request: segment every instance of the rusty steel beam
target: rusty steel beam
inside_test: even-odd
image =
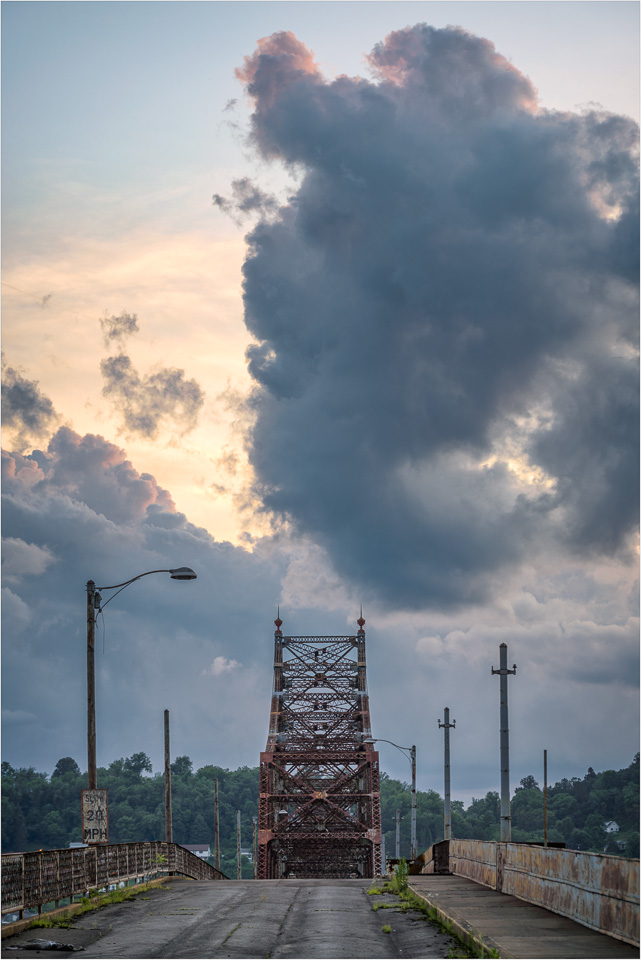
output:
[[[356,634],[349,636],[282,636],[280,616],[275,620],[274,651],[274,674],[267,745],[260,757],[260,795],[259,802],[257,875],[259,879],[318,877],[323,878],[372,877],[381,874],[381,827],[379,757],[372,743],[365,742],[371,735],[366,665],[364,620],[361,613]]]

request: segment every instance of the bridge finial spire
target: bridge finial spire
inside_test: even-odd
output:
[[[364,633],[364,632],[363,628],[366,621],[363,617],[362,612],[362,605],[361,603],[360,610],[360,616],[357,621],[357,623],[359,627],[359,633]]]
[[[280,618],[279,606],[278,604],[277,611],[277,617],[274,623],[276,627],[275,633],[279,636],[282,632],[280,628],[283,622]]]

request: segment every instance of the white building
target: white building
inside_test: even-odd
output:
[[[183,848],[194,854],[202,859],[206,859],[211,856],[210,845],[208,844],[180,844]]]

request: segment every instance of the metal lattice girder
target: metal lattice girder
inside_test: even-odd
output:
[[[262,879],[285,877],[373,877],[381,872],[381,830],[379,760],[372,743],[365,742],[371,735],[366,669],[364,622],[361,616],[354,636],[282,636],[280,617],[275,621],[274,672],[269,732],[265,753],[261,753],[258,849],[258,877]]]

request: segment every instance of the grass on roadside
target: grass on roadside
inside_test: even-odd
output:
[[[489,950],[483,946],[471,945],[462,940],[458,932],[448,920],[440,916],[435,908],[418,898],[411,890],[407,889],[398,895],[405,901],[408,909],[413,909],[422,913],[427,920],[436,924],[457,942],[457,946],[451,948],[450,957],[477,958],[481,960],[494,960],[500,956],[495,950]]]
[[[138,895],[151,889],[151,884],[142,884],[135,887],[125,887],[104,894],[97,891],[91,891],[88,897],[83,897],[79,904],[75,905],[73,911],[69,910],[55,917],[42,916],[33,920],[28,928],[61,928],[68,929],[81,916],[88,912],[110,905],[135,900]],[[154,889],[169,889],[164,884]]]
[[[451,946],[448,957],[452,959],[457,958],[479,958],[483,960],[487,958],[495,958],[499,956],[496,951],[464,942],[455,928],[447,919],[442,918],[434,908],[416,896],[408,887],[408,870],[406,861],[402,858],[396,866],[394,874],[390,879],[383,883],[382,887],[374,886],[366,891],[373,896],[388,893],[392,894],[399,898],[401,904],[395,904],[383,902],[373,903],[371,908],[375,911],[382,909],[395,909],[403,913],[413,909],[423,915],[424,919],[435,924],[444,932],[454,939],[455,943]],[[382,928],[384,932],[392,932],[388,924]]]

